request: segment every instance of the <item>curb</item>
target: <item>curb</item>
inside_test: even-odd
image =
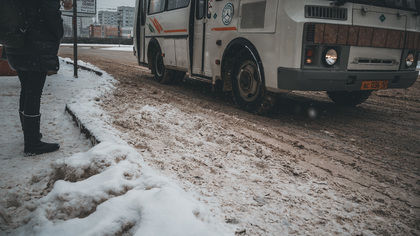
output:
[[[65,109],[65,113],[66,111],[72,118],[77,127],[79,128],[81,133],[83,133],[93,146],[95,146],[101,142],[90,130],[85,127],[81,121],[69,107],[66,103]],[[103,73],[90,68],[84,66],[78,65],[78,68],[81,69],[92,72],[93,72],[97,75],[102,77]],[[64,62],[71,65],[74,65],[74,62],[73,62],[62,60]]]
[[[95,146],[101,142],[90,130],[85,127],[81,121],[70,108],[69,108],[66,103],[65,110],[72,118],[76,125],[80,130],[80,132],[84,134],[89,141],[90,139],[91,144],[94,146]]]
[[[97,71],[93,69],[80,65],[76,66],[79,68],[77,69],[82,69],[87,71],[94,72],[96,75],[101,76],[103,75],[103,73],[99,71]],[[69,64],[74,65],[74,62],[71,62],[63,60],[65,63]]]

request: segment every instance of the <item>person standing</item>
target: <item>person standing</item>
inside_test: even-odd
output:
[[[59,67],[58,52],[60,41],[64,34],[63,25],[60,8],[61,4],[60,0],[20,0],[25,9],[26,18],[29,23],[29,27],[26,31],[25,36],[24,45],[19,48],[5,47],[4,50],[8,61],[11,67],[16,70],[21,84],[21,89],[19,103],[19,114],[24,135],[24,151],[25,155],[36,155],[56,151],[60,147],[58,143],[48,143],[41,141],[42,135],[40,132],[40,121],[41,117],[40,110],[41,98],[44,85],[48,71],[58,71]],[[66,0],[68,8],[68,0]]]

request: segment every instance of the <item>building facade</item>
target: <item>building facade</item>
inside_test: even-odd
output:
[[[89,37],[89,26],[94,23],[93,22],[93,18],[87,17],[78,17],[77,22],[77,33],[78,37]],[[72,17],[68,16],[62,16],[63,22],[64,33],[64,37],[72,37],[73,35],[73,28],[72,21],[73,23]]]
[[[133,27],[134,25],[135,12],[135,8],[133,7],[131,7],[121,6],[117,8],[118,18],[119,24],[120,22],[119,26],[123,28]]]
[[[118,24],[118,13],[114,11],[99,11],[98,16],[98,20],[99,24],[104,25],[112,25],[117,26]]]
[[[77,22],[78,24],[77,29],[78,37],[112,38],[116,38],[118,37],[125,38],[129,38],[134,37],[132,33],[134,24],[135,12],[135,8],[133,7],[119,6],[116,11],[98,11],[98,20],[94,23],[92,18],[85,18],[79,17]],[[73,35],[72,17],[63,16],[64,23],[65,37],[72,37]]]
[[[89,28],[89,36],[92,38],[118,38],[119,36],[119,31],[118,27],[110,25],[95,25],[91,24]],[[121,33],[120,34],[122,37]]]

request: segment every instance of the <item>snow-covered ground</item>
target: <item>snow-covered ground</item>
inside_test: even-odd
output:
[[[63,63],[59,74],[48,77],[43,96],[41,111],[43,115],[41,130],[46,141],[59,141],[62,147],[57,152],[31,157],[23,157],[23,138],[18,117],[17,108],[20,84],[16,77],[0,77],[1,90],[0,97],[1,114],[0,151],[0,235],[208,235],[233,235],[235,230],[226,227],[241,229],[246,224],[256,225],[269,235],[298,234],[338,234],[343,233],[373,235],[379,222],[389,222],[376,215],[369,214],[369,205],[357,197],[357,205],[330,188],[328,181],[318,181],[285,162],[273,174],[280,197],[276,198],[273,192],[265,192],[268,188],[255,192],[251,192],[260,186],[260,176],[253,174],[243,180],[226,178],[226,173],[217,170],[196,168],[195,161],[204,166],[225,156],[221,147],[238,144],[229,155],[235,155],[234,162],[249,162],[252,155],[271,154],[258,143],[251,143],[239,133],[232,133],[196,114],[186,114],[167,104],[147,104],[149,100],[143,98],[145,91],[136,93],[137,99],[144,99],[145,103],[138,107],[128,103],[121,108],[129,110],[129,115],[121,112],[116,124],[125,127],[127,117],[131,122],[126,133],[116,130],[107,112],[102,110],[103,102],[108,103],[104,95],[113,92],[115,80],[104,71],[102,76],[80,70],[78,79],[72,78],[73,66]],[[199,182],[213,177],[224,181],[219,187],[223,201],[218,201],[216,189],[207,188],[197,189],[186,181],[180,185],[190,192],[186,193],[176,182],[161,174],[173,167],[178,171],[191,171],[191,179]],[[85,127],[89,129],[101,143],[93,147],[75,125],[70,115],[64,111],[66,104]],[[132,50],[132,46],[105,45],[79,45],[80,49],[100,46],[101,50]],[[210,130],[202,137],[196,137],[176,128],[181,126],[191,129]],[[221,152],[214,160],[196,158],[192,152],[206,153]],[[158,171],[151,168],[152,162],[163,162],[164,159],[166,171],[162,168]],[[232,168],[224,161],[229,176],[239,176],[239,170]],[[187,160],[181,163],[175,153],[181,149],[186,149],[184,153]],[[172,141],[164,135],[176,136],[180,141],[178,146],[174,147]],[[152,147],[154,161],[147,161],[148,155],[146,147]],[[99,71],[99,69],[79,60],[79,64]],[[223,204],[228,213],[220,214],[220,209]],[[196,149],[188,149],[188,144],[198,144]],[[395,227],[400,227],[399,218],[395,217]],[[170,133],[156,133],[155,127]],[[121,90],[115,94],[127,99]],[[126,144],[127,136],[135,149]],[[252,235],[252,228],[247,228],[246,235]],[[268,165],[260,160],[255,166]],[[253,184],[251,189],[242,183]],[[210,136],[215,132],[221,132],[216,136]],[[175,158],[167,158],[167,152]],[[300,176],[304,180],[296,179],[295,175]],[[183,165],[190,160],[192,165]],[[286,172],[293,175],[288,179]],[[176,121],[180,116],[185,119]],[[219,219],[224,214],[227,218]],[[162,148],[168,146],[173,149]]]
[[[417,69],[419,72],[419,76],[420,74],[420,60],[417,65]]]
[[[106,44],[78,44],[79,49],[84,49],[94,47],[99,47],[103,50],[122,51],[133,51],[133,45],[124,45]],[[68,46],[72,47],[74,45],[72,44],[61,44],[61,46]]]
[[[63,62],[59,74],[48,77],[44,90],[41,109],[42,116],[41,129],[45,141],[58,141],[62,147],[57,152],[30,157],[23,157],[23,138],[17,111],[20,86],[17,77],[0,77],[0,83],[2,88],[0,96],[1,113],[0,153],[0,234],[21,235],[183,235],[232,235],[233,231],[222,224],[223,220],[215,217],[202,202],[197,200],[183,190],[173,181],[154,170],[144,162],[142,155],[119,138],[119,133],[107,123],[107,114],[100,108],[101,96],[113,90],[114,79],[105,72],[102,76],[86,71],[79,71],[79,78],[73,78],[73,66]],[[65,105],[79,118],[81,123],[93,133],[101,143],[93,147],[87,139],[82,135],[69,114],[65,112]]]

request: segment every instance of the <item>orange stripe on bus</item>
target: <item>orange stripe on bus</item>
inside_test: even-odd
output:
[[[165,30],[164,33],[174,33],[183,32],[187,32],[187,29],[177,29],[175,30]]]
[[[149,18],[155,27],[155,28],[158,32],[160,34],[161,33],[161,29],[160,29],[158,21],[154,18],[153,19],[149,17]]]
[[[235,31],[238,29],[235,27],[223,27],[219,28],[212,28],[212,31]]]
[[[157,21],[158,27],[161,29],[159,30],[163,32],[163,29],[160,23],[158,23],[160,22],[155,19],[156,23]]]

